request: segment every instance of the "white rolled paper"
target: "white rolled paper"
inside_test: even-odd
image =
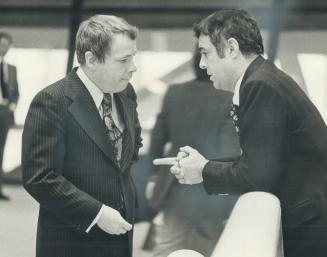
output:
[[[165,158],[162,158],[154,159],[153,162],[154,165],[174,165],[176,161],[176,157],[169,157]]]

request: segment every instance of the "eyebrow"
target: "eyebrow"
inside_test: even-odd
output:
[[[134,51],[131,53],[125,54],[127,55],[118,56],[117,59],[123,59],[128,58],[132,56],[135,56],[137,52],[137,51],[138,50]]]
[[[204,48],[204,47],[200,47],[198,48],[200,53],[204,51],[208,51],[209,50]]]

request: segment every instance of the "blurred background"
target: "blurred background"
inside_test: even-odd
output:
[[[74,38],[80,22],[91,15],[98,14],[111,14],[125,18],[128,22],[139,27],[138,47],[139,51],[136,57],[136,65],[138,69],[131,81],[135,88],[138,96],[138,109],[140,121],[143,129],[144,146],[141,150],[142,156],[147,154],[150,134],[155,122],[156,116],[160,109],[163,96],[169,85],[189,80],[194,77],[192,69],[192,53],[196,43],[192,30],[192,25],[203,17],[221,8],[244,8],[257,19],[262,32],[265,49],[265,57],[274,61],[280,68],[294,78],[314,103],[327,122],[327,0],[178,0],[30,0],[0,0],[0,30],[8,32],[13,36],[14,44],[5,59],[17,67],[20,96],[15,115],[16,126],[10,130],[6,145],[4,159],[4,170],[7,176],[7,183],[11,184],[19,181],[21,145],[21,135],[26,114],[31,100],[40,89],[61,78],[77,64],[74,51]],[[33,256],[37,211],[37,205],[20,187],[5,186],[4,190],[11,196],[12,202],[0,202],[0,248],[6,251],[0,255],[6,257]],[[143,227],[139,232],[137,247],[142,243]],[[146,253],[137,252],[135,256],[146,256]]]

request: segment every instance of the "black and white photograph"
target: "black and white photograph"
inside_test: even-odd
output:
[[[327,257],[327,0],[0,0],[0,257]]]

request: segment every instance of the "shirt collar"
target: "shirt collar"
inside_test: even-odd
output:
[[[235,86],[233,98],[232,100],[234,105],[240,106],[239,105],[239,94],[241,83],[245,73],[245,70],[244,70],[241,75],[237,81]]]
[[[89,92],[95,104],[98,109],[101,107],[102,99],[103,101],[104,94],[87,76],[81,67],[79,67],[76,72],[77,75],[83,83]]]

